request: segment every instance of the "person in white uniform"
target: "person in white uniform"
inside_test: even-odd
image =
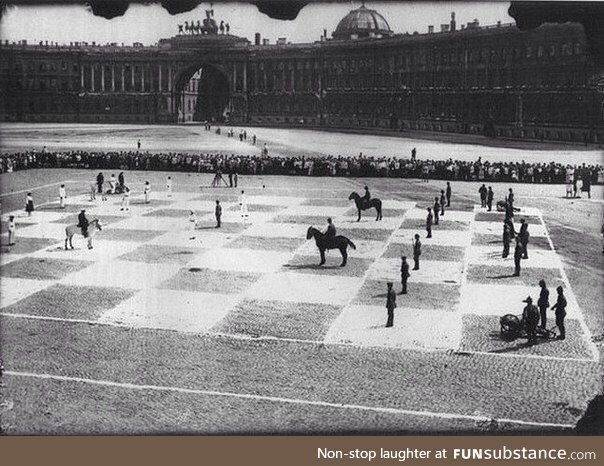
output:
[[[248,211],[247,198],[244,191],[242,189],[239,202],[240,206],[241,216],[244,221],[248,219]]]
[[[66,185],[62,184],[59,189],[60,208],[63,209],[65,208],[66,191],[65,186]]]

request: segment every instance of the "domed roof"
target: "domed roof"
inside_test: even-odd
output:
[[[369,9],[363,5],[359,8],[351,11],[340,21],[334,33],[332,34],[334,39],[351,39],[353,35],[360,37],[367,37],[372,34],[376,35],[389,36],[393,34],[385,18],[375,10]]]

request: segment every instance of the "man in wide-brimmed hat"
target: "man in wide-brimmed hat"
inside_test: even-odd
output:
[[[536,330],[539,322],[540,316],[539,311],[535,305],[533,305],[533,300],[529,295],[523,302],[527,304],[523,310],[523,318],[528,339],[528,343],[531,344],[535,342],[536,336]]]

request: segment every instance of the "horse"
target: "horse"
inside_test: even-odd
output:
[[[375,208],[377,212],[376,221],[382,220],[382,201],[377,198],[371,198],[367,204],[356,192],[352,192],[348,199],[353,201],[354,199],[356,207],[358,211],[358,216],[357,223],[361,218],[361,211],[373,208]]]
[[[101,231],[102,227],[99,219],[94,219],[89,222],[87,242],[88,244],[88,250],[93,248],[92,242],[92,238],[97,230]],[[83,234],[81,228],[77,225],[68,225],[65,230],[66,234],[65,243],[65,250],[69,249],[67,245],[69,240],[69,245],[73,250],[72,240],[73,236],[77,233]]]
[[[325,254],[325,249],[339,249],[341,253],[343,260],[340,266],[343,267],[346,265],[348,256],[347,249],[349,245],[354,249],[356,249],[355,245],[351,240],[344,236],[336,236],[330,240],[328,244],[324,234],[312,226],[308,228],[306,237],[308,241],[313,237],[320,252],[321,260],[319,265],[323,265],[326,261]]]

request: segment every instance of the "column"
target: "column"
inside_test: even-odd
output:
[[[101,64],[101,88],[102,92],[105,92],[105,68],[104,64]]]
[[[149,76],[149,91],[152,92],[154,91],[153,85],[154,87],[153,74],[153,66],[151,63],[149,66],[148,64]]]
[[[291,88],[292,92],[295,92],[295,64],[292,65],[291,74]]]
[[[131,66],[131,87],[133,92],[135,92],[135,66],[133,63]]]
[[[121,66],[121,91],[124,92],[125,90],[125,66],[123,63]]]
[[[243,91],[246,92],[247,92],[247,62],[244,62],[243,65]]]
[[[169,63],[168,68],[168,91],[171,92],[172,90],[172,68],[171,63]]]
[[[91,91],[94,92],[94,64],[92,64],[91,67]]]
[[[145,92],[145,65],[144,63],[141,67],[141,92]]]
[[[161,92],[162,92],[162,67],[161,62],[158,66],[158,77],[159,75],[158,82],[158,91]]]
[[[237,90],[237,65],[235,62],[233,65],[233,92],[236,92]]]
[[[111,91],[114,92],[115,92],[115,71],[113,63],[111,66]]]
[[[85,65],[81,63],[80,68],[81,88],[81,91],[84,91],[84,69]]]

